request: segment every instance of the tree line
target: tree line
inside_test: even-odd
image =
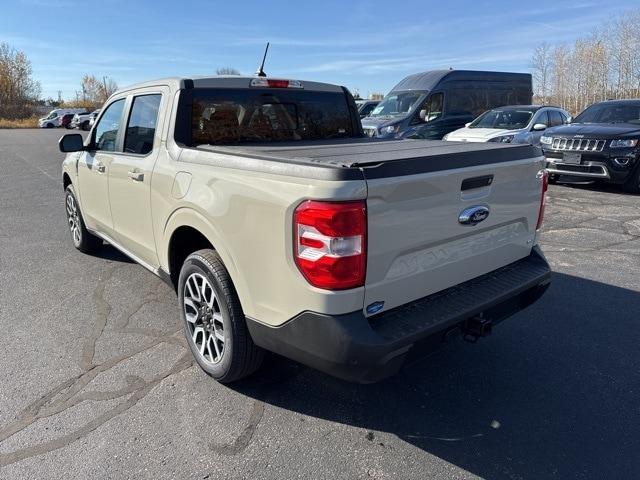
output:
[[[610,99],[640,98],[640,10],[634,10],[607,21],[589,35],[577,39],[573,45],[541,43],[534,51],[531,61],[531,66],[534,82],[534,91],[537,103],[558,105],[575,115],[594,102]]]
[[[31,62],[23,52],[17,50],[3,41],[0,45],[0,118],[10,120],[26,118],[32,116],[38,106],[63,107],[77,107],[92,110],[103,104],[118,88],[117,83],[109,77],[98,78],[94,75],[86,74],[82,77],[75,97],[67,100],[60,98],[56,100],[50,98],[46,100],[40,98],[41,90],[40,83],[33,78],[33,72]]]
[[[40,94],[40,86],[38,82],[33,79],[31,63],[24,53],[16,50],[4,42],[0,44],[0,118],[12,119],[28,117],[31,113],[31,106],[38,98]]]

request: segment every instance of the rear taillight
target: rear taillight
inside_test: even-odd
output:
[[[539,211],[537,224],[536,226],[536,230],[540,229],[543,223],[544,214],[545,212],[546,194],[548,187],[548,179],[549,175],[547,170],[542,170],[538,173],[538,177],[542,179],[542,190],[541,194]]]
[[[367,225],[365,201],[333,202],[314,201],[310,200],[299,204],[294,213],[294,256],[296,264],[307,281],[315,287],[331,290],[348,289],[364,285],[366,269],[366,237]]]

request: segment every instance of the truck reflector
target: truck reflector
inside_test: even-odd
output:
[[[538,172],[538,178],[541,178],[542,182],[541,189],[542,190],[541,195],[539,211],[537,223],[536,230],[538,230],[542,227],[544,217],[546,200],[546,193],[548,189],[548,180],[549,174],[546,169]]]

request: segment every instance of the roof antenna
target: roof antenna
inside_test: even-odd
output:
[[[265,77],[267,76],[263,69],[269,47],[269,42],[267,42],[262,62],[259,68],[255,73],[256,76],[261,77]]]

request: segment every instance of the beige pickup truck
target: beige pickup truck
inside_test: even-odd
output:
[[[257,370],[267,349],[344,379],[371,383],[396,372],[409,352],[457,331],[472,341],[489,333],[493,325],[538,300],[550,282],[550,269],[536,242],[544,211],[546,178],[540,149],[525,145],[475,144],[418,140],[379,140],[364,138],[354,100],[345,88],[323,83],[255,77],[217,77],[192,79],[173,78],[140,84],[118,91],[107,101],[86,140],[77,134],[64,135],[58,145],[67,154],[62,171],[68,225],[75,248],[91,253],[107,242],[173,286],[177,292],[187,342],[201,368],[220,382],[232,382]]]

